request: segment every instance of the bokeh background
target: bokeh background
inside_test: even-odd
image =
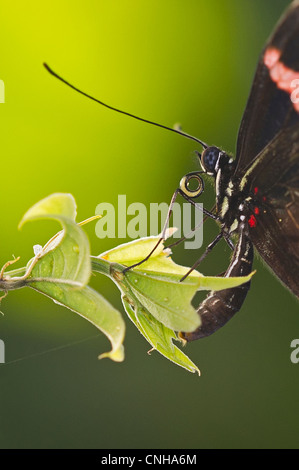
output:
[[[184,1],[90,0],[14,1],[2,0],[0,4],[0,77],[5,83],[6,103],[0,105],[1,127],[1,264],[14,256],[21,256],[20,267],[32,256],[32,245],[45,242],[59,227],[46,221],[29,224],[18,232],[17,225],[25,211],[38,200],[54,192],[71,192],[78,202],[78,221],[91,216],[100,202],[117,203],[117,194],[126,194],[128,203],[168,202],[182,175],[197,167],[194,143],[173,134],[113,113],[75,93],[50,76],[41,65],[45,60],[58,72],[84,90],[113,105],[170,126],[179,121],[183,130],[234,153],[238,127],[246,102],[258,57],[263,44],[288,2],[284,0],[190,0]],[[168,448],[172,449],[298,447],[299,366],[290,362],[290,342],[299,336],[298,303],[256,258],[256,274],[248,297],[240,313],[224,328],[211,337],[188,345],[186,352],[203,372],[200,378],[172,364],[157,353],[147,354],[149,346],[127,318],[126,359],[122,364],[97,359],[98,354],[109,349],[109,341],[87,322],[32,290],[11,292],[1,305],[0,334],[6,345],[6,364],[0,367],[0,448],[99,448],[103,449]],[[222,243],[201,266],[202,273],[216,274],[225,270],[229,257],[228,249]],[[108,279],[97,275],[91,282],[115,306],[122,309],[118,291]],[[90,237],[93,254],[98,254],[126,240],[98,240],[93,226],[85,227]],[[199,254],[179,248],[174,259],[189,266]],[[218,230],[211,221],[206,223],[203,240],[208,243]],[[208,208],[213,204],[213,186],[207,188],[204,201]]]

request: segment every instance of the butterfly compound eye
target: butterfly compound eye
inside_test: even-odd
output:
[[[215,147],[207,147],[203,152],[201,156],[201,165],[204,171],[209,174],[212,175],[216,175],[217,171],[217,162],[218,162],[221,151],[219,148]]]

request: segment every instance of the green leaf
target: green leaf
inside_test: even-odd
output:
[[[44,283],[49,295],[52,288],[55,293],[55,281],[60,284],[64,282],[70,286],[83,288],[88,282],[91,274],[90,251],[89,241],[87,236],[80,226],[75,222],[76,212],[76,204],[72,195],[68,194],[61,194],[57,193],[50,196],[39,202],[26,212],[20,224],[21,228],[25,222],[41,219],[53,219],[58,221],[62,225],[63,230],[59,232],[42,248],[29,264],[30,277],[41,282],[40,290]]]
[[[73,289],[68,286],[57,283],[46,286],[46,283],[31,283],[31,287],[53,299],[55,303],[68,308],[81,316],[90,322],[106,335],[110,341],[112,346],[112,350],[99,356],[100,359],[105,358],[109,358],[115,361],[120,362],[124,360],[124,353],[123,342],[125,334],[125,325],[122,317],[119,311],[114,308],[110,303],[97,292],[88,286],[81,289]]]
[[[200,283],[199,290],[211,290],[215,291],[222,290],[238,286],[251,280],[252,276],[254,275],[256,271],[252,271],[249,275],[245,276],[235,277],[220,277],[206,276],[202,276]]]
[[[96,257],[92,257],[92,264],[93,270],[100,272],[112,278],[122,292],[122,298],[125,309],[129,317],[153,348],[170,360],[180,366],[192,372],[200,373],[198,367],[172,342],[178,339],[176,331],[193,331],[200,326],[200,318],[191,302],[197,290],[220,290],[239,285],[250,280],[252,274],[246,277],[234,278],[206,277],[194,270],[184,281],[180,282],[181,278],[188,272],[190,268],[178,265],[170,257],[170,252],[161,242],[157,248],[148,260],[135,268],[123,273],[124,267],[137,263],[145,258],[157,244],[159,237],[148,237],[121,245]]]
[[[100,257],[108,260],[111,262],[115,262],[126,265],[126,264],[131,265],[135,262],[139,261],[145,258],[152,250],[157,244],[159,237],[153,236],[151,237],[146,237],[126,243],[119,245],[116,247],[101,254]],[[161,242],[153,254],[151,258],[155,258],[162,253],[165,248]]]
[[[69,194],[53,194],[36,204],[26,213],[21,222],[20,226],[29,221],[47,218],[57,220],[61,225],[63,230],[59,232],[42,248],[38,252],[28,265],[25,276],[27,285],[51,298],[56,302],[74,311],[92,323],[106,335],[112,344],[112,350],[99,357],[109,357],[116,361],[122,361],[124,357],[122,342],[124,337],[125,325],[120,313],[113,307],[97,292],[87,286],[91,273],[91,265],[89,241],[83,229],[75,222],[76,212],[76,204],[74,198]]]
[[[127,274],[122,274],[123,266],[115,263],[111,263],[98,257],[92,257],[92,266],[94,271],[104,274],[112,279],[116,284],[122,293],[122,299],[124,307],[129,317],[141,333],[150,344],[156,350],[168,359],[191,372],[197,372],[200,376],[200,372],[197,367],[178,347],[173,344],[173,340],[181,341],[177,336],[174,330],[164,325],[154,317],[138,299],[135,295],[133,290],[130,284],[127,280]],[[196,324],[198,324],[199,318],[197,313]],[[187,305],[189,299],[185,299]]]
[[[152,251],[160,238],[160,236],[143,238],[121,245],[98,256],[98,257],[106,260],[111,263],[115,262],[127,266],[133,265],[141,261]],[[163,273],[171,275],[171,274],[178,275],[172,277],[172,281],[179,282],[182,277],[191,269],[177,264],[170,258],[171,252],[168,248],[165,248],[162,241],[149,259],[129,272],[150,272],[157,275]],[[205,276],[194,269],[188,276],[184,283],[188,280],[196,278],[196,283],[199,290],[222,290],[227,288],[236,287],[250,280],[255,271],[244,277],[229,277]],[[171,233],[174,229],[170,229]]]
[[[75,221],[77,213],[76,204],[74,197],[70,194],[64,193],[55,193],[45,198],[37,203],[28,210],[23,217],[19,225],[20,229],[24,223],[35,218],[44,218],[51,214],[62,215],[68,219]]]
[[[192,299],[198,290],[221,290],[237,286],[250,280],[252,273],[245,277],[218,277],[210,276],[206,277],[194,270],[181,282],[182,277],[188,272],[190,268],[178,265],[171,258],[169,249],[165,249],[162,241],[149,259],[140,265],[126,272],[124,282],[141,303],[155,318],[166,326],[176,331],[193,331],[200,326],[199,316],[191,304]],[[113,263],[120,263],[129,266],[143,260],[157,244],[159,237],[148,237],[124,244],[104,253],[98,257]]]
[[[168,328],[154,318],[140,303],[136,302],[135,306],[128,302],[125,296],[123,298],[123,304],[128,315],[131,320],[142,334],[152,346],[156,350],[165,357],[174,363],[186,369],[191,372],[197,372],[200,376],[200,371],[196,365],[190,360],[188,356],[183,353],[178,347],[173,344],[173,340],[178,340],[176,333],[172,329]]]
[[[159,321],[164,325],[176,331],[185,331],[190,332],[199,327],[201,323],[200,318],[196,311],[191,305],[191,301],[198,289],[198,279],[194,278],[188,278],[182,283],[179,282],[181,275],[170,275],[165,273],[139,272],[136,270],[126,272],[126,284],[130,286],[131,290],[142,305]]]

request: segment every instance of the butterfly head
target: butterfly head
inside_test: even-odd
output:
[[[216,176],[219,170],[223,165],[223,164],[227,163],[228,156],[219,148],[214,146],[209,147],[205,148],[201,155],[199,153],[200,163],[202,168],[204,172],[211,176],[217,177]]]

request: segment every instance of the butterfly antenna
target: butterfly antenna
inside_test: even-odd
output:
[[[50,74],[74,90],[86,97],[109,109],[133,118],[140,121],[162,128],[183,136],[196,142],[200,144],[203,148],[207,148],[209,146],[199,139],[186,133],[179,129],[173,128],[168,127],[158,123],[142,118],[128,112],[119,109],[114,107],[107,104],[84,92],[73,85],[60,76],[55,72],[45,63],[43,65]]]

